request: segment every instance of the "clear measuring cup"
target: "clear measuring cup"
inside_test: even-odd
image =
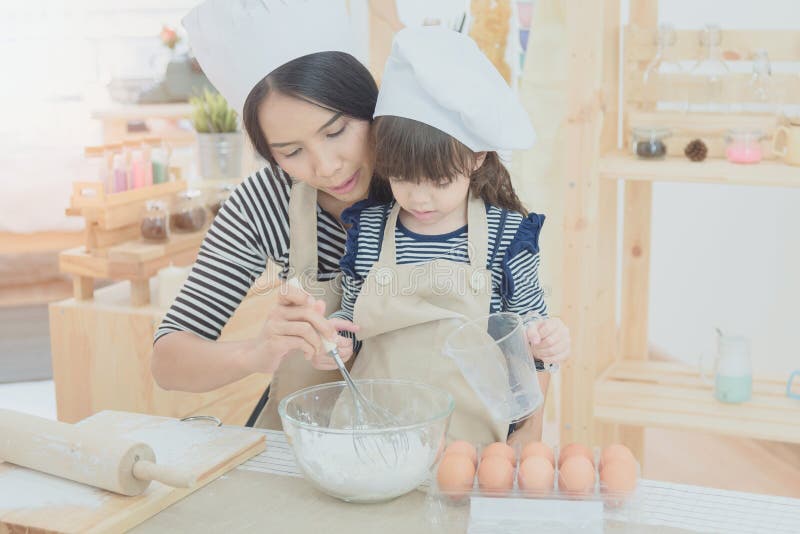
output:
[[[717,329],[717,352],[714,368],[714,394],[718,401],[729,403],[740,403],[750,400],[752,392],[752,368],[749,343],[745,337],[724,334],[721,330]],[[713,383],[706,373],[703,368],[703,358],[700,359],[701,366],[700,372],[703,379],[708,383]]]
[[[466,380],[496,420],[516,422],[526,418],[542,405],[543,399],[537,376],[537,371],[525,332],[529,325],[540,318],[536,316],[522,318],[516,313],[498,312],[458,325],[446,338],[443,349],[444,354],[454,360]]]

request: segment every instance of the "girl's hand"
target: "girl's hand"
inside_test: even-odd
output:
[[[537,321],[530,325],[527,331],[527,336],[532,348],[532,352],[534,357],[542,360],[546,363],[555,363],[565,361],[569,356],[571,343],[569,330],[565,324],[559,318],[551,317]]]
[[[327,338],[335,340],[340,357],[343,362],[347,362],[353,355],[353,342],[351,338],[345,337],[338,334],[339,331],[357,332],[358,326],[350,321],[340,318],[332,318],[327,320],[328,328],[332,328],[336,335]],[[330,355],[321,342],[319,348],[315,354],[309,358],[313,367],[319,370],[334,370],[339,369],[334,360]],[[325,311],[325,301],[314,301],[313,308],[323,316]]]
[[[336,370],[338,368],[333,358],[323,348],[322,351],[312,357],[311,362],[313,367],[320,370]],[[339,354],[343,362],[347,362],[353,355],[353,339],[338,334],[335,339]],[[343,319],[329,319],[333,323],[338,331],[354,331],[358,328],[352,323]]]

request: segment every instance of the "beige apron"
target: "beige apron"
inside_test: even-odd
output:
[[[289,208],[290,240],[289,264],[290,275],[297,276],[304,288],[314,297],[326,301],[326,316],[338,310],[341,304],[340,275],[329,281],[317,281],[318,262],[317,223],[317,190],[302,182],[296,182],[291,186]],[[279,403],[284,397],[306,387],[341,380],[338,370],[328,371],[317,370],[305,359],[300,351],[292,351],[282,362],[271,378],[268,401],[254,424],[257,428],[283,429],[277,409]]]
[[[477,444],[506,440],[510,421],[496,422],[469,385],[454,362],[442,353],[445,338],[452,329],[466,319],[474,319],[489,314],[492,288],[491,274],[487,269],[488,226],[484,202],[480,199],[471,198],[468,205],[469,264],[440,259],[422,264],[396,265],[395,229],[400,205],[395,204],[386,223],[380,256],[366,277],[354,309],[354,322],[360,326],[358,337],[364,342],[351,374],[358,378],[395,378],[421,381],[446,390],[453,395],[456,405],[449,427],[448,440],[463,439]]]

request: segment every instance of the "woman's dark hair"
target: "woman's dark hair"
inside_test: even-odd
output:
[[[492,205],[527,215],[527,211],[514,191],[509,173],[495,152],[489,151],[480,167],[473,171],[481,153],[474,152],[453,137],[429,125],[411,119],[393,116],[380,116],[375,119],[372,130],[375,140],[376,158],[375,171],[379,181],[388,183],[388,179],[418,183],[423,180],[442,185],[450,184],[457,175],[469,176],[471,193]]]
[[[378,93],[377,84],[367,68],[354,57],[348,53],[328,51],[316,53],[300,57],[286,63],[274,70],[259,82],[250,92],[244,104],[242,117],[245,129],[256,151],[269,162],[276,163],[259,123],[258,117],[259,107],[271,91],[276,91],[360,120],[372,121]],[[391,199],[391,192],[386,184],[379,180],[372,180],[370,190],[372,195],[383,201]]]

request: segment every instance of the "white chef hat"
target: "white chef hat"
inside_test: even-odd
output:
[[[397,33],[384,71],[374,117],[390,115],[412,119],[432,126],[457,139],[474,152],[529,148],[536,141],[535,133],[526,112],[507,83],[473,40],[467,36],[444,27],[405,28]]]
[[[317,52],[334,51],[353,53],[354,46],[347,12],[344,0],[205,0],[182,19],[193,53],[210,81],[225,98],[233,109],[241,113],[246,98],[255,85],[276,68],[294,59]]]

